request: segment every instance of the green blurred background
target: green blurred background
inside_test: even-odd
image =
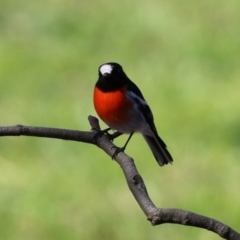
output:
[[[158,167],[149,149],[140,135],[134,136],[126,151],[129,155],[133,157],[146,184],[151,198],[158,207],[169,207],[185,209],[217,219],[240,231],[240,148],[240,116],[239,112],[240,94],[240,0],[168,1],[116,1],[104,0],[96,1],[54,0],[30,1],[2,0],[0,6],[0,126],[19,124],[65,128],[89,131],[90,127],[87,118],[89,114],[96,115],[92,103],[93,87],[97,79],[97,69],[100,64],[110,61],[115,61],[122,64],[129,77],[141,88],[154,113],[156,125],[161,136],[167,144],[174,158],[173,166]],[[10,240],[43,240],[136,239],[141,240],[152,239],[219,239],[218,236],[205,230],[168,224],[156,227],[152,227],[136,203],[127,186],[120,167],[98,148],[87,144],[48,139],[20,137],[2,137],[0,141],[0,231],[1,239]],[[120,146],[126,141],[127,136],[123,136],[115,142]]]

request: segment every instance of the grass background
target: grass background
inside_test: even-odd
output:
[[[128,75],[141,89],[154,113],[156,126],[174,158],[174,165],[159,168],[144,141],[139,134],[134,136],[126,152],[135,159],[138,168],[145,181],[150,195],[157,206],[180,208],[192,211],[217,219],[240,231],[240,195],[239,191],[240,173],[240,116],[239,112],[240,88],[240,4],[239,0],[167,1],[117,1],[101,0],[97,2],[66,0],[19,1],[13,0],[2,0],[0,11],[0,126],[19,124],[55,127],[84,130],[90,130],[87,116],[95,113],[92,102],[92,91],[97,78],[97,69],[100,64],[110,61],[115,61],[121,63]],[[55,140],[21,137],[2,137],[0,141],[0,235],[3,240],[32,240],[119,239],[184,239],[211,240],[220,239],[217,235],[204,230],[174,225],[150,226],[128,189],[119,166],[96,147],[85,144]],[[126,140],[126,135],[115,142],[120,145]]]

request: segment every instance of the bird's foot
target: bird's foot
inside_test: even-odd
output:
[[[110,128],[108,128],[103,130],[99,130],[95,128],[93,128],[91,129],[97,131],[97,132],[94,136],[95,142],[97,139],[98,138],[102,136],[102,134],[106,134],[113,143],[113,140],[123,134],[120,132],[115,132],[112,134],[111,135],[108,131],[112,129]]]
[[[104,134],[105,134],[110,137],[111,140],[111,134],[108,133],[108,131],[112,128],[108,128],[103,130],[99,130],[95,128],[90,129],[96,131],[96,133],[93,137],[93,138],[95,141],[96,142],[98,138],[102,136]]]
[[[116,149],[113,155],[112,154],[112,159],[116,157],[120,152],[124,152],[128,143],[133,135],[134,133],[133,131],[128,138],[124,146],[120,148],[120,147],[113,146],[112,149],[116,148],[114,149]],[[116,132],[116,137],[120,136],[122,133],[118,132]]]
[[[115,151],[112,156],[112,158],[113,160],[116,156],[117,158],[117,156],[120,152],[124,152],[126,147],[125,146],[123,147],[118,147],[114,146],[111,148],[116,150]]]

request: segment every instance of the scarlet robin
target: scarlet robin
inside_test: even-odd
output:
[[[151,110],[138,87],[129,79],[123,70],[120,64],[112,62],[103,64],[99,68],[99,77],[94,89],[94,106],[96,111],[99,116],[112,130],[117,130],[119,136],[123,133],[130,135],[125,145],[117,150],[116,155],[120,151],[124,151],[130,139],[135,132],[140,132],[148,144],[159,165],[162,166],[165,164],[172,163],[173,159],[167,149],[166,145],[158,135]]]

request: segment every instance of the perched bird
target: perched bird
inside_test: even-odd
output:
[[[158,135],[154,122],[153,115],[139,88],[129,79],[123,70],[120,64],[112,62],[103,64],[99,68],[99,77],[94,89],[94,106],[96,111],[99,116],[110,128],[106,129],[107,130],[113,129],[119,133],[115,136],[125,133],[130,135],[126,143],[122,148],[118,148],[115,153],[117,154],[121,151],[124,151],[130,139],[135,132],[141,133],[148,144],[159,165],[162,166],[165,164],[172,163],[173,160],[165,144]]]

